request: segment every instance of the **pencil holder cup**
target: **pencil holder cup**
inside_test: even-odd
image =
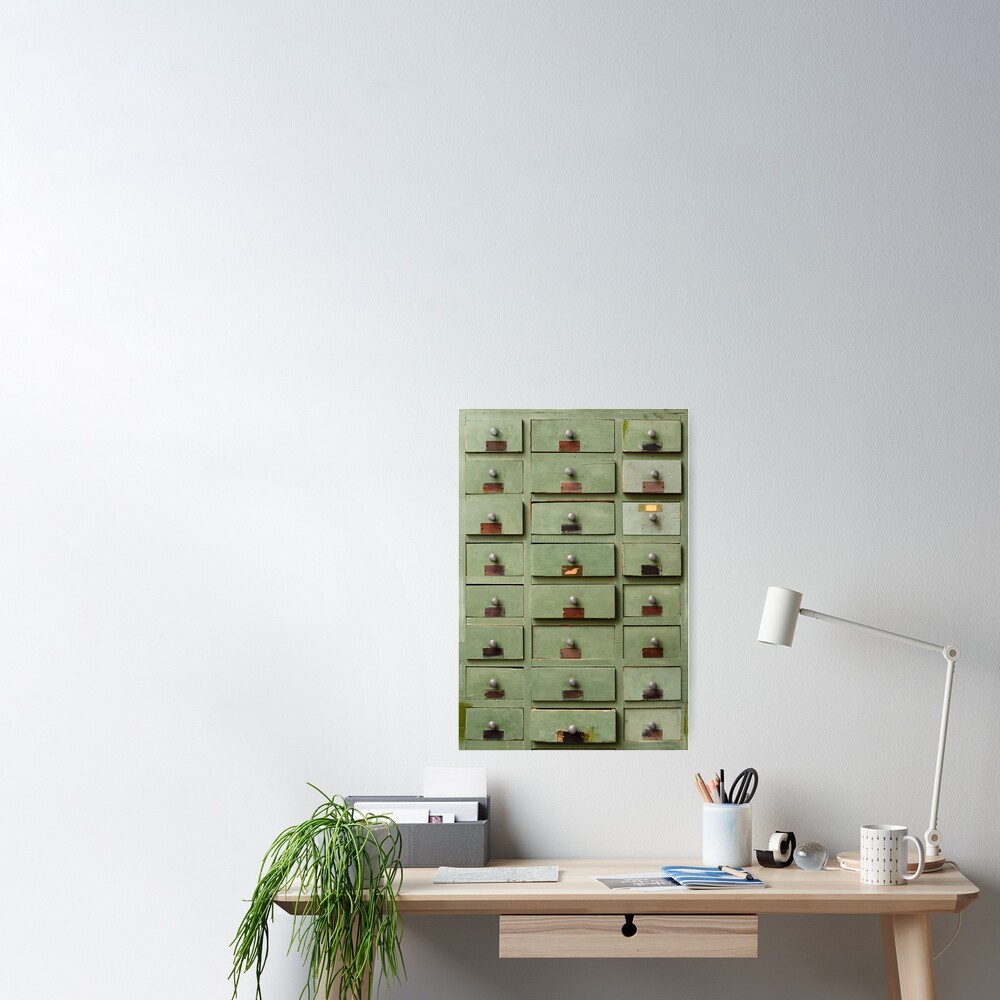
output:
[[[703,865],[713,867],[721,865],[742,867],[750,864],[752,859],[752,821],[751,804],[703,804],[703,836],[702,859]]]

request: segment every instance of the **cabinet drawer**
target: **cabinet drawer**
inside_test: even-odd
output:
[[[466,585],[465,592],[465,613],[468,618],[488,619],[503,618],[522,618],[524,613],[524,605],[523,586],[500,586],[489,584]]]
[[[530,738],[536,742],[571,745],[600,744],[614,743],[616,739],[616,713],[614,709],[531,709]]]
[[[679,624],[681,603],[680,587],[676,585],[652,584],[636,584],[623,586],[623,596],[624,616],[648,618],[667,623]]]
[[[592,577],[615,577],[614,545],[610,543],[569,543],[534,543],[531,547],[531,575],[537,577],[565,577],[569,578]]]
[[[531,492],[541,494],[569,494],[614,493],[616,489],[616,466],[611,459],[592,461],[577,461],[566,458],[535,458],[531,467]]]
[[[488,659],[499,660],[518,660],[523,658],[523,628],[519,625],[468,625],[465,630],[465,657],[470,660]]]
[[[636,931],[628,937],[622,932],[626,920],[622,915],[604,914],[570,915],[505,915],[500,915],[499,956],[505,958],[757,958],[757,914],[686,915],[635,914],[631,921]]]
[[[678,741],[683,738],[683,709],[663,707],[651,708],[645,707],[625,708],[624,739],[629,742],[651,742]]]
[[[467,667],[465,697],[470,700],[503,701],[518,701],[524,697],[524,669],[481,667]]]
[[[465,451],[471,453],[517,453],[523,451],[522,436],[522,420],[497,411],[497,413],[482,415],[467,415],[465,421]]]
[[[470,496],[465,499],[463,526],[466,535],[519,535],[523,533],[523,505],[520,497],[492,496]]]
[[[595,625],[541,625],[532,627],[532,660],[549,661],[571,660],[582,662],[605,662],[610,663],[614,660],[615,644],[615,626]]]
[[[573,667],[553,666],[535,669],[531,673],[531,696],[533,701],[578,702],[613,702],[615,698],[615,671],[613,667]]]
[[[552,585],[536,584],[531,587],[531,613],[533,618],[552,618],[570,620],[615,619],[616,599],[614,584],[596,585],[556,584]]]
[[[680,420],[623,420],[622,424],[623,452],[634,452],[659,453],[661,452],[674,453],[682,451],[682,429]]]
[[[623,535],[651,535],[674,536],[680,535],[680,503],[665,503],[648,501],[638,503],[625,501],[622,505],[623,517]]]
[[[675,577],[682,575],[682,544],[677,542],[643,541],[645,542],[623,542],[622,550],[623,576],[658,577],[656,576]]]
[[[492,461],[488,459],[470,459],[465,462],[465,485],[464,489],[466,494],[519,494],[523,492],[523,461]]]
[[[499,742],[524,739],[523,708],[497,707],[491,706],[484,708],[467,708],[465,715],[465,739],[474,741]]]
[[[682,696],[682,667],[639,667],[623,667],[623,683],[624,697],[626,701],[658,702],[680,700]]]
[[[631,664],[651,659],[672,659],[679,658],[681,652],[680,627],[675,625],[638,626],[624,626],[624,659]]]
[[[615,534],[615,502],[600,501],[580,502],[551,502],[541,501],[531,503],[531,530],[533,534],[553,534],[578,535]]]
[[[523,544],[519,543],[471,543],[466,545],[466,576],[471,577],[522,577],[524,573],[524,553]]]
[[[531,451],[536,452],[586,453],[591,452],[613,452],[615,448],[614,419],[592,418],[579,418],[568,414],[564,419],[531,419]]]
[[[677,494],[682,492],[682,463],[679,459],[645,458],[643,459],[623,459],[622,487],[623,493],[660,494]]]

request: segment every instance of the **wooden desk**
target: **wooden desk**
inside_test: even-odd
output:
[[[953,868],[925,875],[913,883],[897,887],[862,887],[858,874],[831,868],[810,874],[794,868],[749,870],[769,884],[766,889],[674,890],[659,893],[608,889],[593,880],[593,876],[654,870],[664,863],[694,864],[698,861],[570,859],[524,859],[494,863],[528,866],[555,864],[560,868],[559,883],[433,885],[436,869],[406,869],[397,906],[402,915],[498,915],[500,919],[500,957],[757,957],[757,916],[775,914],[849,914],[880,915],[889,1000],[935,1000],[929,915],[958,913],[979,896],[979,889]],[[277,904],[291,913],[296,911],[296,896],[276,896]],[[622,931],[627,923],[636,929],[628,936]]]

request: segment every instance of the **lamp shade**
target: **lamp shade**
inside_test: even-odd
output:
[[[768,587],[767,594],[759,628],[758,642],[791,647],[802,599],[802,593],[780,587]]]

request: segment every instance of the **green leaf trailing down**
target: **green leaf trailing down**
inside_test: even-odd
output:
[[[255,974],[257,1000],[262,1000],[260,979],[268,957],[269,925],[273,920],[275,895],[296,892],[300,903],[293,921],[289,952],[295,947],[307,964],[308,976],[299,998],[337,997],[341,1000],[366,1000],[370,999],[376,963],[385,982],[399,981],[405,973],[400,943],[401,929],[395,900],[402,882],[401,837],[396,824],[386,816],[358,818],[342,796],[331,796],[309,783],[324,799],[310,818],[281,832],[265,853],[249,905],[231,944],[233,951],[232,981],[235,1000],[242,974]]]

